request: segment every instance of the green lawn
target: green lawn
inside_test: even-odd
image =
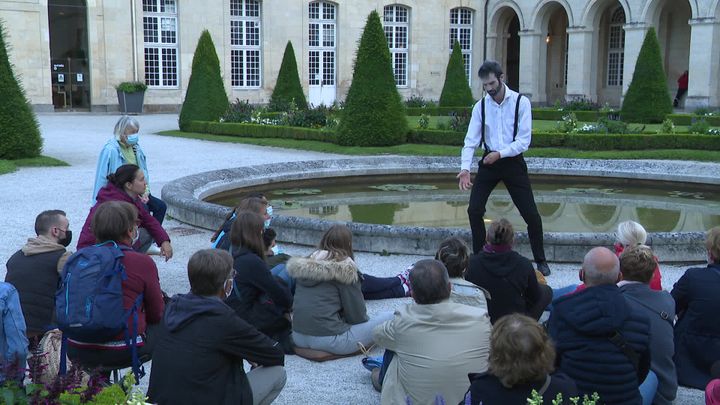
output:
[[[325,142],[274,138],[248,138],[197,133],[176,131],[162,131],[158,135],[222,142],[249,144],[331,153],[350,155],[379,155],[386,154],[432,156],[455,156],[460,157],[460,147],[453,146],[418,144],[408,144],[386,147],[347,147]],[[525,155],[531,157],[573,158],[588,159],[653,159],[676,160],[714,161],[720,161],[720,151],[688,150],[674,150],[624,151],[584,151],[562,148],[531,148]]]
[[[14,160],[0,160],[0,175],[13,172],[19,167],[46,167],[69,166],[69,164],[61,160],[46,156],[38,156],[40,157]]]

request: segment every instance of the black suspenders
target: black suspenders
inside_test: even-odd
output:
[[[482,121],[481,130],[481,143],[483,146],[486,155],[491,152],[485,142],[485,96],[481,100],[481,117]],[[523,96],[520,94],[518,94],[515,107],[515,112],[513,132],[513,141],[515,141],[518,131],[519,111],[520,101]]]

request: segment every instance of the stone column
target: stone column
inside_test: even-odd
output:
[[[626,93],[632,80],[636,64],[648,26],[644,23],[630,23],[624,25],[625,35],[624,61],[622,95],[623,100]]]
[[[545,49],[545,44],[542,39],[541,33],[529,30],[519,32],[520,40],[520,63],[519,86],[520,92],[528,97],[533,104],[546,102],[545,85],[546,65],[544,59],[542,61],[540,55],[541,49]]]
[[[583,27],[570,27],[566,30],[569,36],[568,41],[568,58],[570,62],[568,65],[566,95],[566,100],[569,101],[580,98],[588,98],[597,102],[597,88],[594,86],[596,75],[592,68],[595,64],[592,63],[593,57],[593,30]]]
[[[706,108],[711,105],[711,97],[715,96],[713,102],[718,102],[716,93],[718,89],[717,82],[719,61],[717,51],[719,40],[716,36],[720,34],[720,23],[713,18],[698,18],[689,20],[691,28],[691,34],[689,64],[689,84],[687,96],[685,103],[685,109],[691,111],[701,107]]]

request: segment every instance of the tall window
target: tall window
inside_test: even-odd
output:
[[[178,53],[177,30],[177,5],[175,0],[143,0],[144,61],[145,65],[145,82],[148,86],[159,87],[178,87]]]
[[[623,82],[624,56],[625,34],[623,27],[625,23],[625,15],[623,7],[619,6],[612,14],[610,21],[608,45],[607,86],[622,86]]]
[[[231,82],[232,87],[255,88],[260,87],[261,79],[261,40],[260,35],[261,5],[259,0],[230,0]]]
[[[335,86],[335,81],[336,7],[333,3],[319,2],[313,2],[308,4],[309,32],[309,41],[308,45],[309,51],[308,59],[309,67],[309,84],[312,86]]]
[[[408,8],[398,5],[384,6],[384,29],[391,55],[395,80],[398,87],[406,87],[408,84],[408,65],[409,31],[409,12]]]
[[[461,47],[466,76],[470,84],[471,80],[472,52],[473,18],[473,11],[467,8],[455,8],[450,10],[450,24],[449,47],[451,53],[455,41],[458,41]]]

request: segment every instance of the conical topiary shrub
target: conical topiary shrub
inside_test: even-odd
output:
[[[472,105],[474,101],[468,82],[463,61],[461,48],[459,43],[455,41],[451,55],[447,66],[444,85],[440,96],[439,105],[445,107],[464,107]]]
[[[6,33],[4,27],[0,22],[0,94],[3,94],[0,98],[0,159],[14,159],[34,157],[39,156],[42,146],[42,141],[37,120],[21,86],[14,75],[12,66],[9,61],[8,47],[5,41]]]
[[[229,103],[220,72],[220,67],[214,44],[208,31],[204,30],[201,35],[193,58],[191,74],[186,94],[179,117],[179,126],[182,131],[186,130],[188,124],[192,121],[217,121],[227,109]]]
[[[307,109],[307,102],[301,84],[299,77],[295,55],[292,44],[289,40],[286,46],[275,87],[270,100],[269,107],[271,111],[287,111],[291,101],[294,101],[296,106],[300,109]]]
[[[384,33],[378,13],[374,10],[368,17],[360,42],[356,57],[352,83],[348,92],[338,131],[338,141],[341,145],[364,146],[381,146],[401,144],[405,141],[408,130],[404,107],[396,87],[387,40]]]
[[[647,32],[636,63],[632,79],[622,104],[621,117],[623,121],[637,123],[660,123],[665,119],[666,115],[672,113],[672,103],[666,82],[666,77],[663,67],[660,49],[654,28],[651,27]]]

